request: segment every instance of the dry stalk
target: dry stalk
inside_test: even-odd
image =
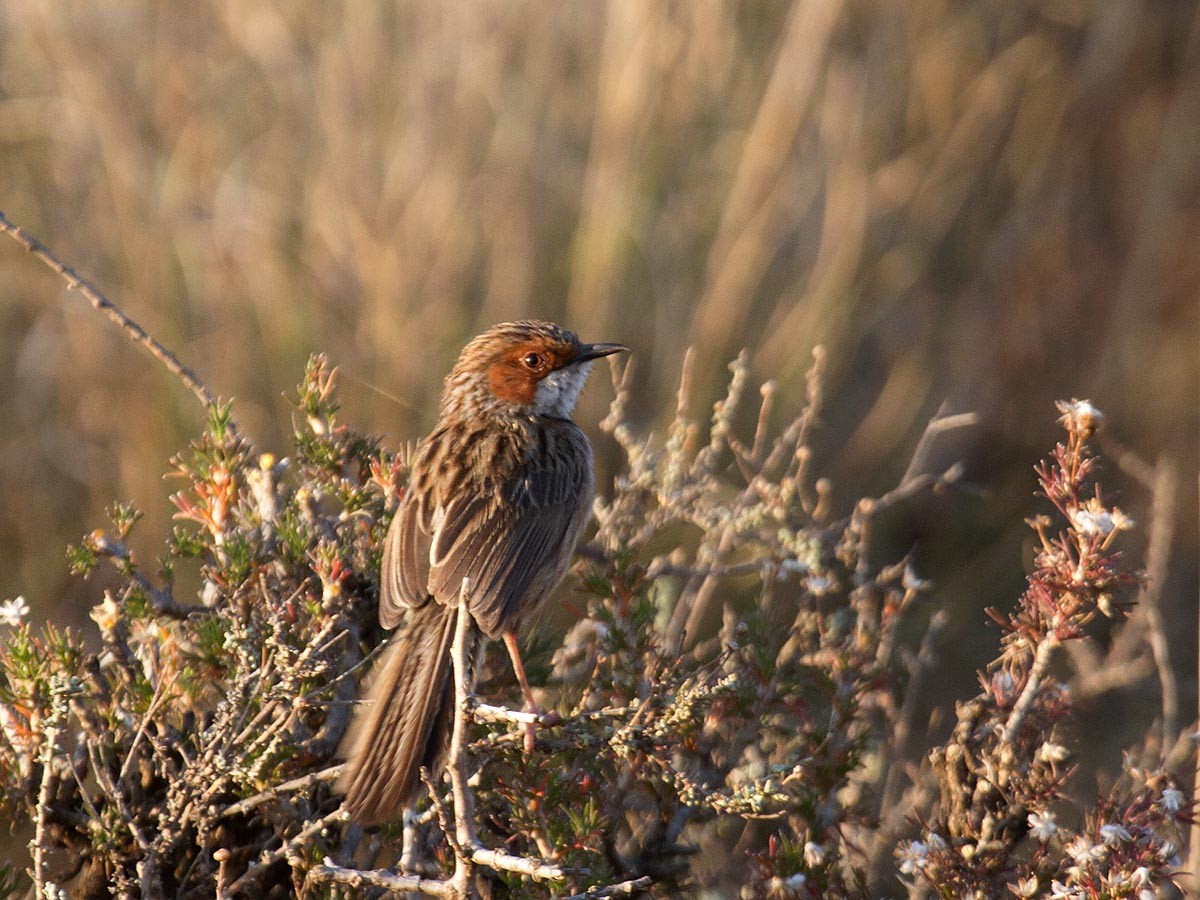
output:
[[[134,343],[138,344],[158,360],[194,394],[210,413],[217,409],[218,401],[198,376],[138,323],[114,304],[93,285],[64,263],[47,247],[31,234],[13,223],[0,210],[0,230],[12,237],[28,252],[64,279],[70,288],[78,292],[96,309],[101,312],[122,330]]]

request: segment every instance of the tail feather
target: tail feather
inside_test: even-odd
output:
[[[455,624],[455,610],[430,602],[418,609],[411,610],[405,628],[394,636],[375,668],[367,698],[358,710],[345,742],[349,749],[347,767],[338,785],[345,794],[344,805],[354,820],[366,826],[396,820],[415,791],[421,766],[431,766],[440,754],[453,705],[451,650]]]

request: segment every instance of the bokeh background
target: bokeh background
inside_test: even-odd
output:
[[[593,340],[622,340],[636,351],[638,418],[649,430],[669,416],[684,350],[697,349],[696,416],[718,395],[728,359],[746,346],[758,377],[779,382],[781,418],[799,408],[813,346],[824,345],[829,359],[818,468],[834,480],[837,509],[895,484],[927,419],[939,409],[978,412],[981,424],[958,447],[977,492],[914,507],[892,532],[896,555],[915,545],[919,567],[953,615],[943,649],[946,700],[974,693],[971,671],[993,653],[999,634],[984,627],[983,606],[1009,607],[1020,591],[1029,540],[1022,518],[1040,510],[1030,469],[1056,438],[1054,399],[1088,396],[1108,415],[1106,434],[1151,463],[1169,459],[1181,476],[1163,601],[1186,710],[1195,708],[1200,322],[1200,12],[1183,0],[749,0],[514,2],[0,0],[0,208],[87,275],[236,406],[259,447],[285,453],[292,412],[285,399],[314,350],[342,365],[345,420],[394,442],[419,436],[432,422],[440,380],[465,340],[495,320],[553,317]],[[164,463],[202,424],[196,399],[12,241],[0,241],[0,596],[25,595],[37,620],[81,621],[102,588],[67,576],[64,545],[105,522],[104,506],[130,498],[147,513],[136,548],[149,561],[171,525]],[[1097,694],[1113,754],[1155,715],[1157,681],[1148,677],[1117,698]],[[1147,521],[1148,491],[1110,464],[1105,477],[1137,520]],[[601,369],[579,416],[591,433],[611,394]],[[1144,533],[1125,542],[1140,560]],[[615,455],[598,437],[602,468]]]

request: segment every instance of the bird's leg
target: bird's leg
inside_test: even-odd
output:
[[[525,700],[525,711],[535,714],[540,716],[541,712],[534,698],[526,677],[518,646],[516,634],[511,631],[505,631],[502,636],[508,651]],[[535,733],[536,727],[534,723],[530,722],[525,724],[524,748],[526,752],[532,752],[535,746]]]

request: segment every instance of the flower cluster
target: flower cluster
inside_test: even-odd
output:
[[[1104,802],[1075,814],[1082,820],[1077,830],[1064,824],[1062,813],[1070,808],[1065,791],[1072,754],[1057,732],[1071,714],[1070,691],[1047,673],[1052,652],[1064,642],[1084,638],[1088,624],[1097,612],[1112,616],[1117,607],[1113,596],[1129,580],[1112,545],[1117,534],[1133,526],[1127,515],[1105,503],[1098,487],[1088,490],[1096,462],[1087,444],[1104,419],[1086,400],[1058,404],[1068,437],[1036,471],[1041,488],[1066,523],[1062,530],[1051,536],[1052,520],[1046,515],[1028,520],[1040,543],[1034,566],[1016,611],[1007,617],[991,614],[1004,629],[1001,653],[982,680],[983,692],[957,707],[957,725],[949,741],[933,750],[929,758],[940,801],[931,807],[931,828],[922,839],[902,843],[895,852],[900,874],[945,896],[992,898],[1005,889],[1014,896],[1070,898],[1151,897],[1172,879],[1179,865],[1176,853],[1190,806],[1172,776],[1160,768],[1147,773],[1126,761],[1124,780]]]

